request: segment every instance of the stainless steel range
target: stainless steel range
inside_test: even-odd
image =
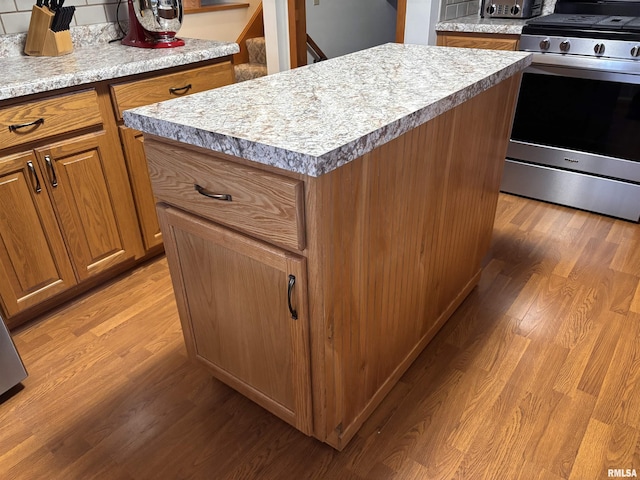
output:
[[[519,49],[534,52],[533,64],[524,72],[502,184],[503,191],[635,221],[640,220],[640,1],[619,0],[615,2],[558,0],[553,14],[527,21],[521,37]]]

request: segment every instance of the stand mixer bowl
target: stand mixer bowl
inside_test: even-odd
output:
[[[122,40],[122,44],[146,48],[167,48],[185,45],[183,41],[175,37],[176,32],[180,29],[183,19],[183,9],[181,0],[128,0],[130,26],[128,35]]]

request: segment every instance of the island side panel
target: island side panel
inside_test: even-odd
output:
[[[308,251],[309,265],[317,265],[317,271],[310,271],[310,297],[321,296],[312,301],[312,367],[314,378],[314,415],[321,409],[324,429],[316,419],[315,435],[338,449],[342,449],[479,280],[482,259],[489,247],[501,175],[520,78],[515,76],[383,146],[321,177],[308,179],[307,206],[309,237],[315,240]]]

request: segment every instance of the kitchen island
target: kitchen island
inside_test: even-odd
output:
[[[125,124],[144,132],[150,172],[187,349],[191,358],[207,367],[217,377],[300,430],[342,450],[388,392],[478,282],[483,257],[489,247],[502,169],[522,70],[532,61],[527,53],[388,44],[299,69],[124,112]]]

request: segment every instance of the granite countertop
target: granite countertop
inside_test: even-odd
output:
[[[0,100],[9,99],[42,92],[100,81],[213,59],[237,53],[239,49],[237,43],[190,39],[184,39],[186,44],[182,47],[162,49],[147,49],[125,46],[119,43],[102,43],[76,46],[71,54],[55,57],[40,57],[21,55],[12,55],[0,57],[0,71],[4,72],[0,80]]]
[[[400,44],[387,44],[304,67],[124,112],[125,124],[144,132],[312,176],[320,176],[362,155],[441,114],[525,68],[531,63],[531,55],[524,52],[510,52]]]
[[[487,18],[480,18],[478,14],[468,16],[446,21],[442,21],[436,24],[435,30],[439,32],[458,32],[473,33],[496,34],[514,34],[518,35],[522,33],[522,28],[527,20],[525,19],[509,19]]]

